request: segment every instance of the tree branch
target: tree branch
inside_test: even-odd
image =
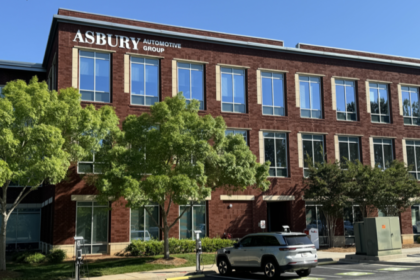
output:
[[[34,187],[29,188],[29,191],[24,194],[23,193],[24,191],[27,187],[24,188],[19,195],[20,199],[19,200],[15,200],[12,207],[7,215],[7,219],[14,210],[22,201],[28,194],[38,187],[44,182],[42,180],[41,183]]]
[[[188,209],[189,209],[191,210],[193,206],[192,202],[189,208],[187,208],[185,208],[181,215],[178,217],[176,219],[169,227],[169,229],[173,227],[184,214]]]
[[[169,214],[169,212],[172,202],[172,196],[170,196],[168,207],[166,212],[166,216],[170,215]]]
[[[153,220],[158,227],[159,229],[163,230],[163,227],[160,226],[158,222],[157,222],[148,208],[150,208],[145,206],[144,207],[147,213]]]

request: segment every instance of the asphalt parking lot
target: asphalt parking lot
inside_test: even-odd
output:
[[[338,263],[319,266],[312,270],[311,276],[299,278],[296,273],[285,273],[281,275],[280,279],[304,279],[308,280],[312,279],[315,280],[351,279],[387,280],[402,279],[418,279],[420,276],[420,266],[402,266],[390,265],[368,264],[357,264]],[[217,274],[210,275],[206,275],[206,280],[229,280],[266,279],[263,273],[232,273],[229,277],[221,276]]]

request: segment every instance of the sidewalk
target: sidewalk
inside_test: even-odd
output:
[[[81,278],[84,280],[133,280],[137,279],[148,280],[164,280],[169,278],[184,277],[194,278],[202,277],[207,274],[217,273],[217,266],[215,265],[204,265],[204,273],[196,274],[196,267],[186,267],[153,271],[132,273],[86,278]],[[420,248],[412,248],[408,249],[401,249],[404,257],[395,259],[391,259],[387,261],[371,262],[372,263],[377,263],[393,265],[420,265]],[[349,262],[344,260],[346,255],[351,253],[342,253],[326,252],[318,251],[318,257],[319,265],[326,265],[332,262]],[[406,257],[410,255],[418,255],[418,257]]]

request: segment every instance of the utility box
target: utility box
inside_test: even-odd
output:
[[[364,221],[355,223],[355,230],[356,254],[360,255],[375,256],[382,256],[402,253],[401,249],[402,249],[401,237],[399,221],[399,217],[377,217],[375,218],[364,218]]]

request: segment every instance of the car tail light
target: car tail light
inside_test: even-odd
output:
[[[318,260],[314,260],[314,262],[318,262]]]
[[[297,262],[289,262],[288,265],[297,264]]]
[[[280,251],[293,251],[297,249],[298,248],[279,248]]]

